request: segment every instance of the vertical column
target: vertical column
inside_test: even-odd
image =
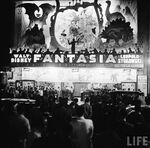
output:
[[[149,1],[148,10],[148,21],[149,19],[148,24],[148,32],[149,36],[147,37],[149,38],[148,45],[149,49],[148,47],[148,67],[147,71],[148,77],[148,94],[150,94],[150,3]]]
[[[144,58],[144,66],[143,71],[144,75],[146,75],[148,79],[149,69],[148,61],[149,49],[149,30],[148,32],[149,28],[149,8],[148,10],[149,4],[148,6],[149,0],[145,0],[144,2],[138,0],[138,43],[140,43],[140,48],[142,49]],[[148,82],[149,80],[147,79],[147,93],[149,90],[149,82]]]
[[[0,89],[4,89],[7,85],[7,73],[3,71],[0,71]]]

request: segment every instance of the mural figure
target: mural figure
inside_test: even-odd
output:
[[[38,6],[34,3],[22,3],[24,4],[20,4],[16,6],[17,8],[20,7],[24,7],[26,11],[26,13],[29,17],[29,23],[28,28],[32,28],[35,24],[36,23],[38,22],[39,25],[41,22],[41,26],[39,27],[43,28],[43,25],[46,25],[46,20],[50,12],[54,12],[53,11],[55,7],[54,5],[50,5],[49,3],[44,3],[39,6]]]
[[[27,30],[23,36],[22,39],[19,44],[21,46],[25,45],[26,46],[30,46],[30,47],[34,44],[46,45],[45,44],[45,38],[43,33],[43,29],[41,29],[43,28],[39,29],[37,24],[35,24],[33,28]]]
[[[101,35],[102,38],[105,38],[107,43],[109,44],[111,40],[114,40],[116,45],[119,46],[123,45],[122,44],[121,39],[124,43],[130,41],[133,39],[133,30],[130,25],[130,22],[126,22],[123,20],[122,22],[122,19],[117,19],[115,20],[114,20],[106,27],[105,28],[102,32]]]
[[[53,11],[55,7],[56,6],[51,5],[48,3],[44,3],[39,6],[38,6],[34,3],[24,3],[16,6],[16,8],[21,7],[25,8],[26,12],[25,12],[29,17],[29,23],[27,29],[25,33],[22,37],[19,43],[19,46],[24,46],[22,45],[31,46],[33,44],[45,45],[45,38],[43,32],[43,26],[46,25],[46,20],[50,12],[54,12]]]
[[[119,19],[125,20],[125,18],[120,12],[116,12],[110,13],[110,9],[109,11],[111,5],[111,1],[109,0],[106,1],[107,5],[105,12],[105,16],[106,16],[108,22],[110,22],[114,20]]]
[[[24,2],[20,4],[16,5],[16,9],[19,8],[25,8],[25,15],[22,13],[16,17],[16,21],[23,21],[18,23],[19,27],[24,29],[20,30],[16,27],[17,33],[16,38],[17,48],[26,46],[30,48],[46,48],[48,47],[50,51],[54,53],[58,49],[64,53],[70,51],[70,45],[71,47],[71,53],[88,53],[85,55],[99,53],[106,54],[111,53],[114,55],[126,53],[123,49],[127,49],[132,48],[128,52],[134,54],[137,49],[133,49],[136,40],[137,34],[137,5],[136,1],[131,2],[133,3],[128,3],[128,0],[116,0],[115,2],[112,0],[102,0],[100,1],[96,0],[92,0],[84,2],[80,1],[75,1],[70,2],[69,0],[64,1],[58,0],[52,0],[51,2],[43,3],[42,1],[36,2]],[[23,34],[21,37],[18,35]],[[25,16],[28,15],[28,18]],[[23,27],[27,27],[25,29]]]
[[[68,40],[68,44],[71,45],[71,53],[74,54],[75,54],[75,44],[79,42],[77,41],[80,39],[76,40],[75,39],[74,37],[70,43]]]

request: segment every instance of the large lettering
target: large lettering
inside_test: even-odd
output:
[[[118,67],[126,67],[127,64],[130,64],[131,68],[133,64],[133,67],[143,67],[143,55],[132,54],[128,54],[122,55],[113,56],[113,54],[103,55],[105,54],[92,54],[88,55],[84,54],[65,54],[67,55],[61,54],[47,54],[41,53],[43,54],[12,54],[11,57],[11,63],[17,63],[19,66],[19,63],[39,63],[46,63],[65,64],[67,67],[67,64],[72,64],[72,66],[84,64],[104,64],[108,65],[109,63],[112,64],[116,64],[120,65]],[[115,66],[116,68],[117,66],[117,65]]]
[[[108,55],[108,57],[106,61],[106,63],[116,63],[116,62],[113,55]]]
[[[53,62],[50,55],[48,54],[46,54],[43,60],[43,62],[51,62],[52,63]]]
[[[60,55],[59,57],[59,55],[55,55],[55,63],[62,62],[60,63],[64,63],[64,55]]]
[[[34,56],[34,60],[32,61],[36,62],[40,60],[41,56],[41,54],[35,54]]]
[[[84,55],[80,55],[77,61],[77,63],[87,63],[87,62]]]

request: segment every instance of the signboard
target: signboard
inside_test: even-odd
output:
[[[71,66],[88,67],[92,66],[109,67],[130,67],[143,68],[143,52],[137,43],[137,2],[136,0],[131,3],[126,0],[118,0],[112,1],[98,0],[75,1],[65,0],[52,0],[50,1],[20,1],[16,2],[15,13],[14,45],[10,48],[11,62],[12,66],[62,66],[66,67]],[[116,11],[120,15],[114,15]]]
[[[123,82],[121,84],[122,86],[122,90],[127,91],[136,91],[136,83],[130,82]]]
[[[140,91],[144,92],[144,95],[147,96],[147,76],[145,75],[138,75],[138,81],[137,79],[138,84],[137,87]]]
[[[30,87],[34,88],[35,84],[35,80],[16,80],[15,83],[16,83],[16,87],[20,87],[20,86],[24,88],[26,88]]]
[[[90,55],[84,54],[65,54],[45,53],[43,54],[12,54],[11,60],[12,66],[21,66],[19,65],[26,66],[30,66],[47,65],[64,66],[66,65],[67,67],[72,66],[77,66],[86,67],[88,64],[89,68],[91,66],[102,66],[102,65],[106,67],[137,67],[141,68],[144,66],[143,61],[143,55],[139,54],[116,54],[117,55],[109,54],[88,54]]]

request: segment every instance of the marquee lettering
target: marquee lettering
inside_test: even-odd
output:
[[[43,62],[48,62],[52,63],[53,62],[50,55],[48,54],[46,54],[43,60]]]
[[[31,55],[29,54],[14,54],[14,58],[11,58],[11,62],[14,63],[30,63],[32,58],[31,59]]]
[[[96,55],[90,55],[90,58],[89,63],[96,63]]]
[[[115,64],[134,64],[143,65],[143,55],[132,54],[116,55],[115,54],[115,58],[113,54],[92,54],[88,55],[82,54],[47,54],[41,53],[43,54],[12,54],[11,61],[12,64],[18,63],[16,64],[23,63],[21,64],[30,63],[47,63],[64,64],[87,64],[85,65],[92,64],[110,64],[108,63]]]
[[[114,59],[113,55],[109,55],[106,61],[106,63],[116,63],[115,59]]]
[[[80,63],[87,63],[87,62],[84,55],[80,55],[77,61],[75,62]]]
[[[34,57],[34,62],[36,62],[41,58],[41,54],[35,54]]]
[[[75,55],[73,54],[69,54],[71,55],[67,55],[68,60],[69,58],[69,63],[73,63],[73,59],[75,59]]]
[[[55,55],[55,63],[62,62],[60,63],[64,63],[64,55],[60,55],[59,57],[59,55]]]

